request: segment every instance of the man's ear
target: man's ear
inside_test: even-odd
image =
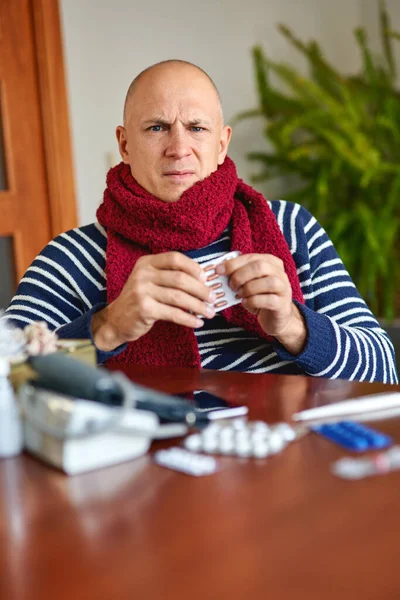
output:
[[[229,126],[224,126],[221,132],[220,145],[218,156],[218,165],[222,165],[224,161],[227,154],[228,148],[232,133],[232,128]]]
[[[127,136],[125,128],[122,126],[118,126],[116,130],[116,135],[118,143],[120,155],[124,163],[128,164],[129,162],[129,154],[127,146]]]

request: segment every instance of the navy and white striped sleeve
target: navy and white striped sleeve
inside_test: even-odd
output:
[[[68,231],[56,237],[42,250],[25,273],[5,314],[16,326],[23,327],[35,321],[46,321],[50,330],[55,330],[60,338],[92,338],[90,328],[92,314],[106,305],[106,278],[104,269],[106,256],[106,233],[102,227],[96,223]],[[101,363],[111,355],[118,353],[119,349],[111,353],[98,352],[98,358]]]
[[[360,295],[326,232],[312,215],[300,205],[282,201],[273,201],[271,205],[290,248],[297,267],[297,271],[305,300],[305,305],[298,305],[306,322],[308,333],[305,349],[298,355],[291,355],[280,344],[276,344],[276,351],[281,358],[293,361],[307,373],[314,376],[363,381],[381,381],[387,383],[397,383],[398,379],[396,370],[393,345],[387,334],[382,328]]]

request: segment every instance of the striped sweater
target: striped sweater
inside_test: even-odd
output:
[[[306,346],[300,354],[294,356],[276,341],[271,343],[238,327],[233,327],[219,314],[195,331],[202,367],[221,370],[235,370],[253,373],[267,373],[306,374],[318,377],[397,383],[397,376],[392,343],[362,299],[326,233],[313,216],[300,205],[282,201],[270,201],[270,205],[292,253],[306,304],[300,306],[308,331]],[[106,305],[106,281],[105,270],[107,233],[97,222],[63,233],[50,242],[36,258],[23,277],[5,314],[21,327],[34,321],[43,320],[63,338],[91,337],[90,330],[91,315]],[[216,241],[204,248],[185,253],[201,264],[230,250],[230,233],[229,228]],[[122,346],[111,353],[98,351],[98,361],[102,362],[122,350]]]

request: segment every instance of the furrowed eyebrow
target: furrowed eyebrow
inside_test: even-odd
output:
[[[187,126],[194,126],[202,125],[206,125],[210,124],[206,121],[200,118],[198,118],[196,119],[191,120],[188,122],[184,124]]]
[[[199,126],[204,127],[210,130],[214,127],[213,126],[212,122],[207,120],[207,119],[198,118],[188,121],[185,125],[185,126],[190,127],[194,127]]]
[[[156,118],[154,119],[147,119],[143,124],[144,126],[153,125],[159,125],[165,127],[171,126],[169,125],[171,124],[161,118]]]
[[[159,125],[163,127],[170,127],[171,123],[167,122],[165,119],[157,117],[153,119],[147,119],[143,123],[144,126]],[[208,121],[200,118],[196,118],[184,123],[187,127],[194,126],[202,126],[211,127],[211,123]]]

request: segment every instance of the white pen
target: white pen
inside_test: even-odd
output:
[[[400,392],[386,392],[386,393],[367,395],[351,400],[343,401],[309,409],[293,414],[292,419],[295,421],[305,421],[317,419],[321,419],[339,417],[345,417],[358,414],[379,412],[393,408],[400,408]]]

